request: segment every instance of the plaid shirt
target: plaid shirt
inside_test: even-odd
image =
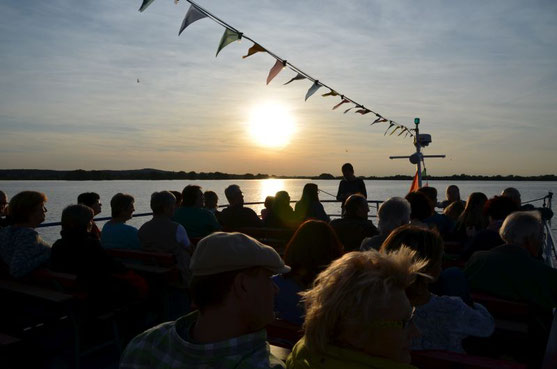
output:
[[[193,368],[201,369],[234,368],[242,369],[261,368],[285,369],[284,363],[270,354],[269,347],[266,341],[266,331],[262,330],[223,341],[205,344],[192,344],[180,336],[178,332],[188,332],[191,327],[197,319],[197,312],[193,312],[174,321],[161,324],[148,330],[134,338],[128,345],[121,358],[120,369],[148,369]]]

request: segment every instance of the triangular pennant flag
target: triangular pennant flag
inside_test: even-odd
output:
[[[155,0],[143,0],[142,4],[139,10],[141,12],[142,12]]]
[[[354,108],[355,107],[353,107],[346,109],[344,112],[344,114],[348,113],[348,112]]]
[[[337,109],[338,107],[345,103],[347,103],[350,101],[348,100],[343,98],[341,102],[334,106],[332,109],[333,110]]]
[[[397,130],[401,128],[401,126],[396,126],[394,130],[391,131],[390,136],[394,134]]]
[[[234,41],[240,40],[242,38],[242,34],[232,30],[228,28],[226,28],[220,41],[216,55],[217,57],[221,50],[229,44]]]
[[[269,72],[266,83],[268,85],[277,74],[285,67],[286,61],[282,61],[277,59],[276,62]]]
[[[386,122],[388,120],[384,118],[379,116],[375,121],[370,124],[372,125],[378,123]]]
[[[180,36],[184,29],[194,22],[205,17],[207,17],[207,15],[203,13],[199,10],[192,4],[189,8],[184,18],[179,31]]]
[[[412,182],[409,192],[414,192],[418,190],[419,189],[419,185],[418,172],[416,171],[415,175]]]
[[[369,111],[371,110],[369,110],[365,108],[361,109],[360,109],[355,112],[357,113],[361,113],[359,114],[364,115],[371,112]]]
[[[322,86],[317,79],[312,86],[311,86],[307,92],[305,98],[305,102],[310,97]]]
[[[296,80],[301,80],[306,78],[305,76],[299,73],[297,75],[288,81],[289,82],[284,83],[284,85],[286,85]]]
[[[248,52],[246,55],[242,56],[242,58],[246,58],[258,52],[266,52],[266,48],[265,50],[263,47],[256,43],[255,42],[253,46],[249,48]]]
[[[384,134],[384,137],[389,130],[390,128],[394,126],[394,122],[393,124],[392,121],[390,121],[389,126],[386,130]]]
[[[328,93],[322,94],[322,97],[333,96],[337,96],[339,95],[336,91],[332,90],[331,89]]]

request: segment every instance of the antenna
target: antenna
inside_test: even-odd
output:
[[[416,152],[409,156],[389,156],[390,159],[408,159],[411,163],[416,165],[416,169],[418,176],[418,186],[422,188],[422,163],[424,163],[424,158],[445,158],[445,155],[423,155],[421,152],[422,147],[426,147],[432,142],[431,135],[427,134],[420,134],[419,131],[420,118],[416,117],[414,120],[415,126],[415,134],[413,143],[416,149]]]

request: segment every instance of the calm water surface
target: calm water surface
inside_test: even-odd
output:
[[[219,205],[226,204],[224,189],[231,184],[238,184],[244,193],[245,202],[261,202],[269,195],[273,195],[280,190],[287,190],[292,200],[299,200],[304,184],[311,181],[304,179],[268,179],[264,180],[202,180],[132,181],[0,181],[0,189],[7,193],[10,198],[20,191],[29,190],[44,192],[48,196],[46,222],[55,222],[60,221],[61,212],[65,206],[75,203],[78,195],[83,192],[96,192],[100,195],[103,206],[101,217],[110,216],[110,200],[113,195],[119,192],[129,193],[135,197],[135,207],[137,213],[150,212],[149,202],[151,193],[163,190],[182,190],[187,184],[195,184],[201,186],[203,190],[211,190],[216,192],[219,198]],[[443,200],[445,188],[450,184],[458,184],[463,200],[472,192],[483,192],[489,197],[498,194],[506,187],[515,187],[521,192],[523,201],[540,198],[550,192],[557,193],[557,182],[510,182],[476,181],[451,182],[445,181],[430,181],[429,185],[437,188],[439,192],[439,200]],[[410,186],[410,181],[387,181],[365,180],[369,200],[384,200],[393,196],[405,196]],[[314,180],[320,189],[336,196],[339,180]],[[59,237],[59,226],[38,229],[45,240],[52,243]],[[340,214],[339,203],[324,203],[325,209],[329,214]],[[127,222],[138,227],[151,217],[138,217]],[[321,200],[329,200],[335,198],[323,192],[319,194]],[[255,205],[251,206],[258,214],[264,205]],[[557,213],[557,198],[553,205],[553,211]],[[375,208],[370,212],[375,215]]]

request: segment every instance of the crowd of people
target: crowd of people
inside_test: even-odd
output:
[[[91,294],[110,300],[136,298],[143,293],[139,277],[112,258],[105,250],[114,248],[175,254],[184,289],[192,301],[192,311],[177,320],[153,327],[131,340],[122,357],[120,367],[124,369],[152,367],[169,368],[176,362],[197,367],[282,368],[285,364],[270,354],[264,327],[277,318],[302,326],[305,335],[295,346],[286,363],[288,368],[412,368],[409,350],[443,350],[465,353],[463,341],[468,336],[486,337],[494,333],[495,320],[486,308],[472,299],[470,291],[479,291],[504,299],[525,302],[547,312],[557,306],[557,272],[542,261],[543,232],[542,219],[553,216],[547,211],[521,207],[520,192],[511,187],[491,199],[481,192],[471,193],[466,201],[461,200],[458,186],[452,185],[446,189],[446,199],[439,202],[436,188],[424,187],[405,196],[386,199],[377,210],[377,227],[368,217],[369,209],[364,181],[354,176],[353,166],[347,163],[342,168],[344,178],[340,184],[337,198],[342,204],[342,218],[331,220],[320,203],[317,184],[305,184],[301,198],[292,209],[289,194],[283,190],[265,199],[265,206],[260,215],[245,205],[241,188],[233,183],[224,192],[229,205],[219,211],[217,194],[189,184],[182,192],[162,191],[153,193],[149,202],[154,216],[138,229],[127,224],[135,209],[133,196],[121,192],[110,200],[111,218],[99,231],[93,217],[101,212],[100,196],[92,192],[79,195],[76,205],[69,205],[63,210],[61,238],[51,246],[43,241],[35,229],[45,219],[47,196],[41,192],[23,191],[9,199],[0,190],[0,253],[3,274],[20,279],[41,266],[77,275]],[[255,228],[280,228],[293,230],[281,256],[274,248],[240,232]],[[458,243],[462,246],[458,256],[464,268],[444,268],[444,242]]]

